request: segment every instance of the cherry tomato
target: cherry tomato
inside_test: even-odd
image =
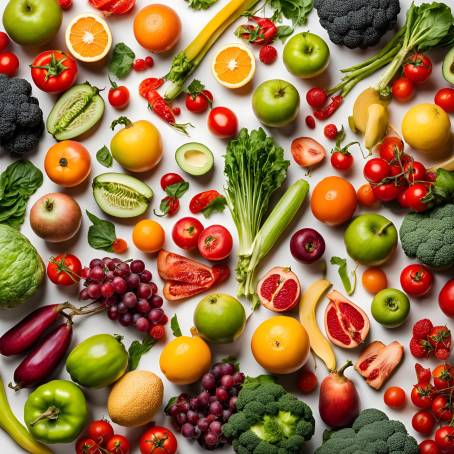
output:
[[[454,88],[446,88],[448,87],[438,90],[434,98],[434,102],[440,107],[448,113],[454,113]]]
[[[187,94],[185,99],[185,103],[186,107],[190,112],[197,113],[203,113],[212,105],[213,97],[212,93],[208,90],[203,90],[196,95]]]
[[[379,183],[383,180],[390,175],[390,167],[388,163],[384,159],[378,158],[374,158],[367,161],[364,167],[363,172],[364,176],[369,182],[374,183]]]
[[[441,390],[439,389],[444,389],[448,388],[454,384],[454,368],[448,364],[440,364],[432,371],[432,375],[435,388]]]
[[[147,430],[140,438],[139,445],[141,454],[176,454],[178,447],[177,441],[173,433],[165,427],[155,426]]]
[[[173,240],[177,246],[183,249],[188,250],[192,250],[197,248],[198,242],[199,237],[202,232],[204,228],[202,224],[198,219],[191,217],[185,217],[176,222],[173,228],[172,232],[172,236]]]
[[[357,197],[360,204],[366,207],[371,207],[375,206],[378,202],[378,200],[375,196],[373,192],[373,190],[370,184],[366,183],[361,186],[357,191]]]
[[[388,282],[387,277],[385,273],[382,269],[375,267],[369,267],[363,272],[362,279],[362,285],[368,292],[372,294],[376,294],[380,291],[388,287]]]
[[[306,100],[309,106],[310,106],[315,109],[319,109],[323,107],[325,105],[328,98],[328,95],[325,90],[315,87],[309,90],[306,94]]]
[[[423,440],[419,445],[419,454],[441,454],[441,452],[438,447],[434,440]]]
[[[414,96],[415,90],[413,83],[405,77],[400,77],[394,81],[391,88],[391,92],[393,97],[396,101],[404,103],[410,100]]]
[[[318,384],[317,376],[311,371],[306,368],[303,368],[298,375],[297,380],[297,386],[300,392],[304,394],[309,394],[313,392],[317,388]]]
[[[411,185],[415,182],[422,181],[425,179],[426,174],[426,170],[425,166],[421,163],[417,161],[413,161],[405,164],[403,168],[405,172],[410,183]]]
[[[61,93],[66,91],[74,85],[77,79],[78,73],[78,68],[76,60],[67,53],[57,50],[49,50],[41,53],[35,58],[31,66],[31,75],[36,86],[43,91],[49,93]]]
[[[426,211],[429,207],[423,200],[427,195],[429,191],[425,185],[420,183],[416,183],[406,189],[405,194],[405,202],[408,208],[409,208],[413,211],[417,212],[421,212]]]
[[[160,217],[165,216],[173,216],[179,211],[180,203],[178,198],[173,196],[165,196],[161,201],[160,205],[159,212],[155,210],[154,211],[155,214]]]
[[[423,410],[416,412],[412,419],[412,425],[414,430],[424,435],[428,435],[432,432],[436,422],[435,418],[431,412],[426,410]]]
[[[435,441],[439,448],[443,450],[452,450],[454,447],[454,427],[446,425],[438,429],[435,433]]]
[[[399,204],[402,208],[408,208],[408,205],[406,197],[406,192],[407,188],[402,189],[404,190],[399,191],[397,198],[397,200]]]
[[[116,434],[106,443],[106,448],[109,452],[109,454],[130,454],[130,448],[131,450],[130,444],[127,438],[121,435]]]
[[[401,408],[405,405],[406,401],[406,396],[405,392],[402,388],[398,387],[389,387],[384,394],[384,400],[385,404],[391,408],[395,408],[397,409]]]
[[[450,421],[454,415],[452,405],[445,396],[439,395],[434,398],[431,408],[435,416],[439,419],[443,421]]]
[[[114,432],[112,426],[108,421],[104,420],[96,420],[91,422],[88,426],[86,431],[89,438],[96,441],[100,446],[105,446],[108,441],[114,436]]]
[[[3,52],[8,46],[10,42],[9,36],[4,32],[0,32],[0,52]]]
[[[196,214],[203,211],[207,208],[217,199],[223,197],[218,191],[214,190],[209,190],[200,193],[196,195],[191,199],[189,207],[191,213]]]
[[[0,74],[4,74],[10,77],[12,77],[16,75],[18,71],[19,65],[19,61],[18,57],[14,54],[10,52],[0,53]]]
[[[101,454],[101,452],[96,442],[93,440],[89,438],[83,437],[78,440],[76,444],[76,454]]]
[[[220,225],[212,225],[205,229],[200,235],[198,241],[198,248],[201,255],[208,260],[218,261],[227,258],[231,253],[233,245],[233,240],[229,231],[224,227]]]
[[[138,72],[145,71],[147,68],[148,67],[145,61],[145,59],[139,58],[137,59],[135,59],[133,63],[133,67],[134,71]]]
[[[440,308],[446,315],[450,317],[454,317],[454,279],[450,279],[452,280],[447,281],[440,292],[438,299]]]
[[[399,157],[402,155],[404,148],[404,144],[402,140],[398,137],[394,136],[386,136],[383,140],[378,146],[378,150],[380,157],[389,163],[393,163],[397,162]]]
[[[339,151],[335,152],[331,155],[331,163],[334,168],[338,170],[344,170],[342,171],[348,170],[352,167],[353,163],[353,157],[350,152],[343,153],[345,152],[337,152]]]
[[[111,106],[115,108],[120,110],[125,108],[129,104],[130,98],[130,93],[127,87],[122,85],[118,86],[118,84],[109,79],[111,84],[111,88],[109,90],[108,95],[108,99]]]
[[[421,408],[428,409],[426,408],[431,408],[433,400],[433,387],[430,385],[423,385],[417,384],[419,385],[414,385],[411,394],[411,398],[412,402],[416,407]]]
[[[118,15],[122,15],[128,13],[134,6],[137,0],[89,0],[90,5],[99,10],[105,13],[109,14]]]
[[[424,82],[430,77],[432,70],[432,63],[430,59],[425,55],[421,53],[414,53],[407,59],[404,65],[403,70],[405,76],[408,80],[414,84],[419,84]]]
[[[208,118],[208,127],[213,134],[221,138],[231,138],[237,134],[238,126],[238,121],[236,116],[234,112],[228,108],[224,107],[214,107],[210,112]]]
[[[165,191],[168,186],[171,186],[175,184],[184,182],[184,179],[179,175],[175,173],[166,173],[161,177],[160,182],[161,188]]]
[[[389,202],[396,199],[398,192],[398,186],[394,183],[383,183],[373,187],[373,193],[377,199],[383,202]]]
[[[418,264],[412,264],[405,267],[402,271],[400,277],[400,282],[403,290],[408,294],[412,296],[424,296],[431,290],[433,283],[433,274],[431,270],[425,266]]]
[[[62,254],[51,258],[47,266],[47,274],[50,280],[55,284],[61,286],[69,286],[79,282],[81,275],[82,265],[79,259],[73,255]]]
[[[127,248],[128,250],[128,245],[126,241],[125,240],[121,238],[116,238],[112,245],[112,249],[116,254],[120,254],[126,252]]]

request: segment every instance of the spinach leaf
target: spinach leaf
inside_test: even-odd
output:
[[[272,18],[273,21],[281,22],[284,17],[292,21],[294,26],[304,25],[307,23],[307,19],[313,8],[313,0],[266,0],[266,4],[270,6],[274,11]]]
[[[113,158],[110,151],[107,146],[103,146],[96,154],[96,158],[99,163],[106,167],[111,167],[113,163]]]
[[[109,71],[119,78],[122,78],[126,76],[131,72],[133,64],[135,58],[135,54],[126,44],[122,43],[117,43],[114,48],[111,60],[108,67]]]
[[[132,342],[128,350],[129,362],[128,360],[129,367],[128,365],[129,371],[136,370],[140,362],[141,357],[150,350],[155,344],[157,340],[150,338],[146,338],[141,342],[137,340]]]
[[[88,241],[89,245],[95,249],[106,250],[104,251],[112,252],[112,246],[117,238],[114,224],[108,221],[100,219],[93,214],[86,210],[87,215],[90,220],[93,224],[89,227],[88,236]]]

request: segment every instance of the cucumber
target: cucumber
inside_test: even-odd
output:
[[[95,178],[92,185],[94,198],[100,208],[106,213],[112,216],[120,218],[130,218],[138,216],[144,213],[148,208],[153,195],[152,189],[146,184],[134,177],[120,173],[104,173]]]
[[[61,141],[75,138],[85,133],[95,126],[101,119],[104,113],[105,104],[103,99],[99,94],[99,89],[87,83],[76,85],[63,94],[57,101],[49,115],[46,124],[48,132],[53,135],[56,140]]]

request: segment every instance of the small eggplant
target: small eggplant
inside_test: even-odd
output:
[[[9,386],[16,391],[25,387],[32,387],[47,379],[52,373],[64,356],[70,344],[72,336],[72,322],[69,318],[66,322],[59,325],[44,338],[27,356],[19,365],[16,369],[14,375],[15,387],[10,382]]]
[[[50,326],[56,322],[62,310],[69,306],[66,304],[56,304],[45,306],[37,309],[28,315],[13,327],[0,337],[0,354],[6,356],[16,355],[22,353],[32,347],[38,339]]]

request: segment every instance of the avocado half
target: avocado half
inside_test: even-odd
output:
[[[443,75],[447,82],[451,83],[449,84],[454,84],[454,47],[450,49],[450,50],[446,55],[443,61],[442,69]]]
[[[210,172],[214,164],[214,158],[210,149],[201,143],[195,142],[190,142],[179,147],[176,151],[175,158],[180,168],[185,172],[193,176],[201,176]]]

